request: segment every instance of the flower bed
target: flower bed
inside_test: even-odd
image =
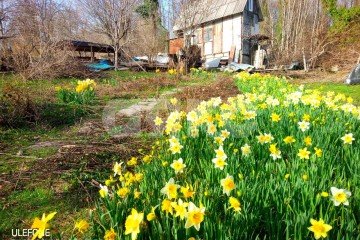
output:
[[[229,98],[226,102],[217,97],[202,103],[195,109],[188,113],[173,111],[164,123],[157,117],[156,124],[164,127],[164,137],[154,144],[152,152],[139,159],[135,158],[114,165],[113,173],[100,189],[100,200],[91,215],[92,239],[122,239],[126,236],[131,239],[298,239],[327,237],[331,239],[356,239],[360,234],[360,177],[360,146],[358,140],[360,136],[360,108],[351,104],[352,99],[332,93],[324,94],[288,84],[286,80],[267,75],[250,75],[243,73],[235,76],[236,83],[243,95]]]

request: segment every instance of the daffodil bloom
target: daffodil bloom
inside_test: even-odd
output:
[[[258,142],[261,144],[269,143],[274,140],[274,139],[271,134],[259,134],[261,135],[257,136]]]
[[[352,133],[347,133],[349,134],[346,134],[340,139],[343,140],[344,144],[350,144],[351,146],[352,142],[356,139],[354,138]]]
[[[312,144],[312,140],[310,136],[307,136],[304,140],[305,145],[307,146],[311,146]]]
[[[339,189],[335,187],[331,187],[331,192],[332,196],[331,199],[334,203],[335,206],[339,206],[340,204],[347,205],[345,206],[349,205],[349,203],[348,199],[351,195],[351,192],[347,190],[343,189]]]
[[[172,153],[173,154],[181,153],[181,148],[182,150],[183,146],[179,144],[174,144],[170,146],[170,150]]]
[[[309,179],[309,178],[307,174],[303,174],[302,177],[303,180],[306,181]]]
[[[311,116],[307,114],[304,114],[302,118],[303,121],[310,122]]]
[[[269,148],[270,154],[271,152],[270,156],[274,159],[272,160],[280,159],[281,157],[281,152],[276,146],[276,144],[271,144]]]
[[[314,149],[315,151],[315,155],[318,157],[322,157],[323,151],[319,148],[315,147]]]
[[[175,217],[179,217],[183,220],[185,217],[187,213],[187,209],[186,209],[188,205],[188,203],[186,202],[184,202],[180,199],[178,199],[178,202],[172,202],[171,205],[175,211]]]
[[[298,122],[299,127],[302,132],[304,132],[310,128],[310,123],[306,121],[300,121],[302,122]]]
[[[227,177],[221,180],[221,185],[223,188],[223,193],[224,193],[229,196],[231,191],[235,189],[236,187],[235,183],[234,182],[233,177],[228,174],[227,173]]]
[[[285,137],[283,141],[287,144],[290,144],[296,142],[295,138],[291,136],[286,136],[288,137]]]
[[[276,114],[277,113],[272,113],[271,116],[271,120],[274,122],[279,122],[281,119],[280,115]]]
[[[177,190],[180,186],[174,183],[174,179],[172,177],[161,190],[161,193],[165,194],[166,196],[167,194],[168,199],[172,199],[177,197]]]
[[[222,130],[221,132],[221,136],[224,138],[228,138],[230,136],[230,132],[226,130]]]
[[[157,116],[154,120],[154,122],[156,126],[160,126],[163,122],[161,118]]]
[[[127,163],[128,166],[133,166],[137,165],[137,158],[136,157],[132,157]]]
[[[130,190],[130,189],[126,187],[124,187],[120,188],[117,192],[118,196],[121,196],[119,197],[124,198],[129,194]]]
[[[108,194],[108,187],[106,186],[104,186],[100,184],[100,188],[99,193],[102,198],[105,198]]]
[[[83,233],[87,231],[89,227],[89,223],[85,220],[81,220],[75,223],[75,228],[74,226],[75,230],[76,230],[81,233]]]
[[[227,156],[225,152],[224,151],[222,146],[220,146],[219,149],[215,150],[216,156],[216,158],[219,158],[225,160],[227,159]]]
[[[31,227],[33,229],[37,229],[37,231],[33,234],[32,239],[33,240],[37,238],[40,239],[44,237],[45,236],[45,232],[49,225],[48,222],[54,217],[57,212],[52,212],[46,216],[44,212],[41,219],[40,219],[36,217]]]
[[[189,228],[193,226],[198,231],[200,230],[200,226],[201,222],[203,222],[205,214],[205,207],[201,206],[199,207],[201,208],[196,207],[195,203],[189,202],[187,216],[186,214],[186,219],[185,228]]]
[[[181,173],[182,173],[184,169],[187,166],[183,163],[183,159],[181,158],[177,159],[179,160],[174,160],[172,164],[169,166],[174,169],[176,174]]]
[[[230,208],[234,208],[232,209],[236,212],[239,212],[241,210],[241,206],[240,202],[237,198],[233,197],[231,197],[229,198]]]
[[[136,190],[134,190],[133,195],[134,193],[134,198],[137,199],[139,199],[141,194],[141,192]]]
[[[224,158],[220,158],[216,157],[217,158],[212,159],[212,161],[215,165],[215,168],[219,168],[221,170],[225,169],[224,168],[227,164]]]
[[[312,219],[311,218],[310,222],[312,226],[308,227],[308,231],[309,230],[314,233],[315,240],[316,239],[318,239],[322,237],[322,238],[326,238],[327,236],[327,232],[329,232],[332,228],[333,227],[327,224],[320,218],[320,220],[319,221]]]
[[[114,176],[118,175],[120,176],[122,172],[122,167],[121,167],[123,163],[124,162],[119,163],[117,161],[114,165],[113,169],[114,175]]]
[[[171,205],[172,202],[168,199],[164,199],[162,202],[161,209],[162,207],[162,211],[164,211],[168,213],[173,214],[173,207]]]
[[[104,240],[115,240],[117,235],[112,227],[111,229],[106,231],[104,236]]]
[[[322,198],[323,196],[324,198],[329,196],[329,193],[327,192],[321,192],[320,196],[321,194]]]
[[[132,240],[134,240],[137,238],[137,234],[140,233],[140,225],[143,220],[144,216],[144,214],[142,213],[138,213],[136,209],[133,208],[130,215],[126,218],[125,225],[125,235],[131,234],[131,236]]]
[[[207,133],[211,135],[212,135],[217,131],[216,126],[212,123],[208,125],[208,128]]]
[[[244,156],[248,156],[251,152],[251,147],[247,144],[245,144],[245,145],[241,147],[242,155]]]
[[[149,222],[155,219],[156,219],[155,209],[153,206],[152,209],[150,213],[148,214],[147,215],[147,219]]]
[[[304,149],[299,149],[299,151],[297,155],[298,157],[299,155],[300,159],[309,159],[310,153],[311,152],[306,149],[308,148],[302,148]]]
[[[171,104],[175,106],[178,102],[179,101],[175,98],[171,98],[170,101]]]
[[[186,187],[181,187],[180,192],[181,190],[181,192],[185,198],[189,198],[194,197],[192,196],[196,193],[193,191],[192,191],[191,187],[187,185]]]

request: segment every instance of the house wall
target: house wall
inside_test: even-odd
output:
[[[217,21],[203,25],[196,32],[195,30],[196,35],[193,40],[193,44],[197,44],[202,50],[202,55],[207,59],[219,57],[229,57],[230,52],[234,47],[236,50],[235,55],[235,59],[239,59],[241,49],[242,45],[241,36],[241,14],[224,19],[221,19]],[[208,36],[209,32],[211,32],[211,37]],[[202,32],[202,35],[198,34]]]

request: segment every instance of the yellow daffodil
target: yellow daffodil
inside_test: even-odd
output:
[[[241,151],[243,156],[248,156],[251,152],[251,147],[247,144],[245,144],[245,145],[241,147]]]
[[[170,101],[171,104],[175,106],[178,102],[179,101],[175,98],[171,98]]]
[[[85,220],[81,220],[77,222],[76,221],[74,229],[81,233],[83,233],[87,231],[89,227],[89,223]]]
[[[287,144],[292,144],[292,143],[296,142],[295,138],[291,136],[286,136],[288,137],[285,137],[283,141]]]
[[[258,142],[261,144],[269,143],[273,141],[274,139],[272,135],[270,134],[259,134],[261,135],[257,136]]]
[[[114,175],[114,176],[118,175],[120,176],[122,172],[122,166],[123,162],[119,163],[117,161],[114,165],[113,169]]]
[[[36,217],[31,227],[33,229],[37,229],[37,231],[33,234],[32,239],[33,240],[37,238],[40,239],[44,237],[46,229],[48,229],[49,225],[48,222],[54,217],[57,212],[52,212],[46,216],[44,212],[41,219],[40,219]]]
[[[167,213],[173,214],[173,207],[171,205],[172,202],[168,199],[164,199],[162,202],[161,209],[162,207],[162,211],[165,211]]]
[[[185,228],[189,228],[193,226],[198,232],[200,229],[200,223],[204,221],[205,211],[205,207],[200,206],[200,208],[196,207],[195,203],[189,202],[187,216],[186,214],[186,219]]]
[[[153,206],[152,209],[150,213],[146,215],[148,216],[146,217],[149,222],[155,219],[156,219],[155,209]]]
[[[351,192],[347,190],[343,189],[339,189],[335,187],[331,187],[331,192],[332,196],[331,199],[334,203],[335,206],[339,206],[340,204],[347,205],[345,206],[349,205],[349,203],[348,199],[351,195]]]
[[[108,194],[108,187],[106,186],[104,186],[100,184],[100,188],[99,193],[102,198],[105,198]]]
[[[308,148],[302,148],[304,149],[299,149],[299,151],[297,155],[298,157],[299,155],[300,159],[309,159],[310,153],[311,152],[306,149]]]
[[[117,192],[118,196],[122,197],[120,198],[124,198],[130,193],[130,189],[126,187],[121,187],[123,188],[119,188],[119,190]]]
[[[319,221],[312,219],[311,218],[310,222],[312,226],[308,227],[309,230],[314,233],[315,240],[316,239],[318,239],[322,237],[322,238],[326,238],[327,236],[327,232],[329,232],[332,228],[333,227],[327,224],[320,218],[320,220]]]
[[[191,187],[187,185],[186,187],[181,187],[181,189],[180,190],[184,197],[185,198],[189,198],[194,197],[192,196],[196,193],[191,189]]]
[[[170,199],[177,198],[177,190],[180,186],[174,183],[174,179],[172,177],[161,190],[161,194],[162,193],[166,195],[167,195],[168,199]]]
[[[276,146],[276,144],[271,144],[269,148],[270,154],[271,152],[270,156],[274,159],[272,160],[280,159],[281,157],[281,152]]]
[[[111,229],[106,231],[104,236],[104,240],[115,240],[117,235],[112,227]]]
[[[160,126],[163,122],[163,120],[159,117],[157,116],[154,120],[154,122],[156,126]]]
[[[136,209],[133,208],[130,215],[126,218],[125,225],[125,235],[131,234],[131,236],[132,240],[134,240],[137,238],[137,234],[140,233],[140,225],[143,220],[144,216],[144,214],[142,213],[138,213]]]
[[[352,133],[347,133],[349,134],[346,134],[340,139],[343,140],[344,144],[350,144],[351,146],[352,142],[356,139],[354,138]]]
[[[309,136],[308,136],[304,138],[304,142],[306,146],[311,146],[312,144],[312,138]]]
[[[230,208],[234,208],[232,209],[236,212],[239,212],[241,210],[241,206],[240,202],[237,198],[233,197],[231,197],[229,198]]]
[[[329,193],[327,192],[321,192],[321,194],[320,195],[325,198],[329,196]]]
[[[274,122],[279,122],[281,119],[280,115],[276,114],[277,113],[272,113],[271,116],[271,120]]]
[[[184,202],[180,199],[178,199],[178,202],[172,202],[171,205],[175,211],[175,217],[179,217],[183,220],[186,217],[187,211],[186,207],[187,209],[188,203],[186,202]]]
[[[315,152],[315,155],[318,157],[322,157],[323,152],[322,149],[316,147],[314,148]]]
[[[183,163],[183,159],[181,158],[177,159],[179,160],[174,160],[172,164],[169,166],[175,170],[175,174],[182,173],[184,169],[187,166]]]
[[[235,189],[236,187],[235,183],[234,182],[233,177],[228,174],[227,173],[227,177],[221,180],[221,185],[223,188],[223,193],[224,193],[229,196],[231,191]]]

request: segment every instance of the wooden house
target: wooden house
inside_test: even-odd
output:
[[[169,50],[170,54],[176,54],[180,48],[186,45],[198,45],[201,49],[202,55],[205,60],[210,60],[216,58],[226,58],[231,62],[254,64],[255,58],[255,53],[259,48],[257,43],[259,39],[259,24],[263,19],[261,8],[258,0],[211,0],[208,4],[203,12],[193,13],[199,15],[193,26],[189,26],[181,25],[181,15],[173,28],[173,36],[169,42]],[[204,2],[199,0],[198,3]],[[188,18],[192,16],[185,16]],[[182,20],[186,22],[187,19]]]

